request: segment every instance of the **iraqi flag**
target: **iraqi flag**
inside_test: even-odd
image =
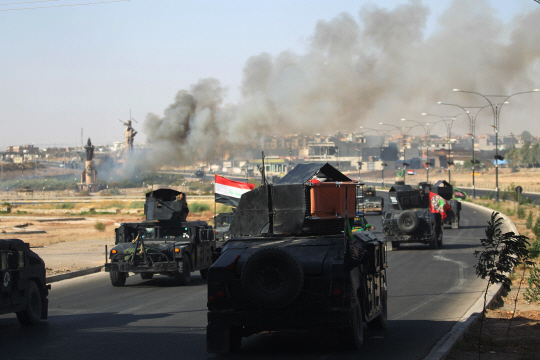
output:
[[[446,200],[439,195],[430,191],[429,194],[429,199],[430,201],[429,208],[432,213],[440,213],[443,220],[444,219],[445,219],[447,215],[445,211],[450,210],[450,206]]]
[[[254,189],[255,185],[247,183],[231,180],[216,174],[215,177],[215,202],[224,204],[233,207],[237,207],[241,196],[244,193]]]

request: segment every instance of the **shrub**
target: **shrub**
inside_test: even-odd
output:
[[[129,205],[129,209],[140,209],[144,208],[144,202],[138,201],[134,201]]]
[[[518,219],[524,219],[525,217],[525,208],[524,210],[523,206],[518,206],[518,208],[517,215]]]
[[[534,258],[538,258],[536,257],[540,256],[540,240],[535,240],[529,249],[529,257]]]
[[[94,230],[95,229],[100,232],[104,232],[106,229],[106,225],[101,222],[96,222],[94,226]]]
[[[492,200],[493,198],[493,192],[489,192],[488,197],[489,200]]]
[[[530,210],[527,217],[526,224],[526,229],[531,229],[532,227],[533,217],[532,210]]]
[[[63,204],[58,204],[53,208],[60,209],[73,209],[75,208],[75,204],[73,203],[61,203]]]
[[[528,283],[528,288],[524,294],[524,299],[531,302],[540,302],[540,269],[535,266],[530,270],[530,277],[527,279]]]
[[[532,229],[533,232],[537,239],[540,237],[540,218],[539,216],[536,220],[535,224]]]
[[[210,206],[206,203],[194,202],[192,203],[190,203],[189,206],[190,212],[195,213],[199,213],[210,210]]]
[[[508,198],[508,194],[505,190],[502,194],[502,197],[501,197],[503,201],[506,201]]]

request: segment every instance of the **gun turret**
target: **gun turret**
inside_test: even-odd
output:
[[[171,221],[186,221],[189,210],[186,200],[186,196],[184,193],[171,189],[157,189],[159,190],[152,191],[146,194],[146,202],[144,206],[144,212],[146,216],[146,220]]]

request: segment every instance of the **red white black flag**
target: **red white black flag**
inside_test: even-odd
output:
[[[231,180],[216,174],[215,177],[215,202],[224,204],[233,207],[237,207],[241,196],[244,193],[254,189],[255,185],[247,183]]]
[[[440,213],[443,220],[444,219],[445,219],[447,215],[446,211],[450,210],[450,206],[446,200],[439,195],[434,193],[430,191],[429,194],[430,205],[429,206],[431,212],[434,213]]]

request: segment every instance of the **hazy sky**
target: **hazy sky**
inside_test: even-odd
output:
[[[296,59],[305,60],[320,31],[317,24],[330,25],[345,12],[361,27],[367,20],[360,15],[369,9],[384,17],[387,10],[406,27],[413,8],[428,8],[414,19],[426,44],[456,24],[463,22],[462,42],[487,25],[502,31],[495,34],[502,41],[512,41],[510,34],[520,22],[515,18],[540,10],[540,5],[532,0],[468,0],[477,4],[489,15],[485,23],[471,19],[465,0],[454,1],[448,0],[415,1],[269,0],[224,1],[136,0],[85,6],[49,7],[53,6],[104,1],[100,0],[60,0],[54,1],[0,0],[0,148],[8,145],[33,144],[42,147],[58,145],[75,146],[81,143],[81,128],[84,128],[84,143],[90,135],[94,144],[105,144],[123,140],[123,126],[117,119],[127,120],[131,109],[137,131],[136,142],[146,141],[147,136],[142,125],[148,117],[146,128],[151,126],[174,101],[179,90],[189,90],[202,79],[217,79],[226,92],[220,106],[244,101],[245,92],[241,88],[249,60],[266,53],[274,66],[281,54],[294,54]],[[524,83],[514,83],[508,89],[495,86],[482,88],[482,82],[447,84],[443,82],[447,96],[441,101],[484,105],[480,99],[457,97],[451,87],[474,86],[470,90],[488,93],[492,91],[524,91],[540,86],[538,59],[539,54],[532,54],[531,63],[514,65],[526,67],[531,81]],[[391,114],[392,119],[358,120],[366,126],[378,127],[378,121],[399,123],[399,116],[423,120],[420,114],[425,111],[450,114],[454,111],[426,104],[426,96],[419,96],[419,102],[413,104],[406,98],[407,108]],[[469,48],[453,52],[456,57],[461,59],[460,72],[467,71],[469,80],[478,76],[478,61],[466,68],[467,58],[479,51],[474,42]],[[375,99],[376,104],[365,115],[371,119],[386,106],[384,99]],[[406,81],[429,88],[434,83],[424,83],[430,74],[426,73],[414,80],[413,72]],[[525,124],[500,129],[502,133],[524,131]],[[335,130],[357,131],[350,121],[341,127],[336,125]],[[401,17],[396,9],[404,5],[410,5],[408,15]],[[390,31],[394,24],[381,22],[375,29]],[[529,100],[540,104],[540,94],[527,94]],[[434,56],[432,61],[447,61],[448,53]],[[321,125],[320,130],[315,126],[309,132],[328,132],[328,126]],[[31,10],[7,11],[11,8],[51,7]],[[416,92],[418,88],[407,85],[402,91]],[[539,111],[539,106],[527,108],[525,103],[525,112]],[[386,97],[400,97],[400,93],[386,93]],[[486,58],[497,58],[499,54],[495,53]],[[530,131],[539,134],[538,126]],[[392,52],[391,48],[376,51]]]

